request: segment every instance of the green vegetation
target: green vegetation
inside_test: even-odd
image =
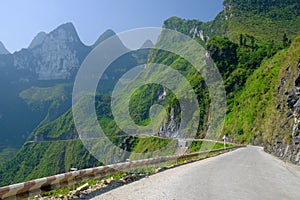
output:
[[[73,118],[71,110],[69,110],[57,119],[53,121],[41,126],[36,130],[34,131],[32,137],[31,135],[32,140],[39,140],[44,141],[42,140],[57,139],[67,134],[66,139],[72,139],[77,133],[74,122],[73,123]],[[40,139],[34,139],[36,138],[42,138]]]
[[[214,143],[204,141],[200,141],[194,140],[196,141],[192,141],[189,147],[188,152],[192,153],[196,152],[208,150],[215,149],[219,149],[224,148],[224,144],[222,143],[217,143],[213,144]],[[229,144],[226,144],[226,147],[230,147],[233,145]],[[212,143],[213,145],[213,149],[212,147]]]
[[[113,180],[119,180],[124,177],[124,175],[132,174],[136,174],[136,173],[140,174],[151,175],[157,173],[158,168],[159,169],[169,169],[177,166],[180,165],[204,159],[218,155],[223,153],[227,151],[223,151],[221,152],[209,153],[204,155],[198,156],[191,158],[185,158],[179,159],[175,161],[171,161],[163,163],[153,165],[140,168],[126,172],[119,172],[113,175],[98,179],[93,179],[76,184],[73,188],[76,188],[87,183],[91,186],[98,184],[100,180],[110,179],[113,178]],[[69,186],[62,188],[45,193],[41,195],[43,197],[56,196],[56,197],[62,194],[62,195],[66,195],[72,190],[70,186]],[[195,141],[195,142],[193,146],[197,147],[192,150],[193,149],[189,148],[189,152],[197,152],[196,149],[200,149],[202,145],[200,141]],[[213,149],[223,148],[223,144],[216,144]],[[233,146],[231,145],[226,145],[226,147]],[[208,146],[212,146],[210,145],[205,145]]]
[[[71,84],[57,84],[57,85],[50,87],[38,87],[34,86],[28,89],[22,91],[19,95],[31,108],[33,110],[47,110],[47,114],[44,119],[40,124],[41,125],[52,121],[67,111],[71,104],[71,100],[72,86]]]
[[[72,109],[70,109],[55,120],[42,125],[33,132],[30,137],[30,140],[44,141],[51,140],[64,139],[64,140],[77,138],[78,136],[77,131],[75,127],[72,111]],[[95,105],[98,118],[99,122],[104,131],[108,136],[121,134],[121,132],[114,120],[113,121],[112,112],[110,106],[110,97],[103,95],[96,95],[95,99],[96,105]],[[87,124],[90,124],[92,120],[91,117],[85,120]],[[76,105],[76,106],[80,106],[80,103]]]
[[[32,142],[27,142],[19,151],[15,157],[1,166],[0,173],[0,184],[1,186],[5,185],[47,176],[69,171],[71,167],[85,168],[92,166],[96,166],[100,164],[94,157],[89,154],[80,141],[75,140],[73,141],[65,141],[43,142],[38,143]]]
[[[270,59],[264,61],[262,64],[248,79],[243,90],[237,91],[234,98],[231,110],[229,110],[226,120],[224,132],[230,134],[233,139],[234,137],[236,142],[249,143],[255,143],[270,142],[280,135],[288,141],[291,136],[291,132],[280,130],[280,125],[288,122],[282,119],[287,118],[276,109],[279,96],[278,95],[278,87],[281,79],[284,75],[287,66],[291,66],[295,72],[296,62],[300,53],[300,39],[298,36],[288,50],[282,50]]]
[[[43,104],[46,104],[46,102],[55,101],[53,100],[63,101],[66,99],[65,98],[70,96],[71,90],[71,83],[70,85],[64,84],[58,84],[58,85],[51,87],[32,87],[23,91],[20,93],[20,97],[26,101],[26,103],[36,109],[39,109],[39,107],[43,107]],[[65,95],[68,94],[70,94],[69,95]]]
[[[234,97],[243,89],[247,79],[257,68],[259,68],[264,59],[270,58],[278,51],[283,47],[280,45],[276,45],[273,43],[267,43],[257,42],[253,36],[246,35],[240,34],[241,40],[239,45],[231,41],[225,37],[218,38],[214,37],[209,40],[207,44],[207,49],[210,53],[223,78],[227,95],[227,113],[231,110],[233,105]],[[250,38],[252,42],[248,45],[246,41],[247,38]]]
[[[164,22],[164,28],[176,30],[192,37],[209,52],[222,76],[227,94],[227,102],[226,119],[223,134],[228,134],[235,142],[261,144],[280,138],[289,144],[291,135],[290,131],[281,129],[284,123],[292,124],[286,117],[286,113],[281,113],[276,108],[279,102],[285,102],[278,93],[278,86],[284,76],[287,65],[291,67],[292,78],[296,72],[295,66],[300,53],[300,37],[295,36],[299,35],[300,19],[300,4],[298,0],[224,0],[225,9],[212,22],[201,22],[197,20],[185,20],[174,16]],[[71,88],[69,84],[55,84],[50,87],[32,87],[17,93],[30,107],[25,109],[27,114],[29,109],[37,112],[36,119],[43,119],[42,112],[46,110],[47,116],[31,134],[30,139],[20,150],[15,157],[0,166],[0,185],[3,185],[68,171],[72,167],[83,168],[101,165],[84,147],[77,134],[72,113],[68,106],[70,102]],[[119,79],[125,73],[133,67],[143,63],[148,55],[145,71],[138,76],[143,78],[151,76],[151,80],[163,80],[168,77],[171,84],[178,85],[178,93],[185,97],[183,101],[189,101],[190,93],[186,94],[186,89],[183,83],[174,78],[168,76],[169,71],[157,70],[151,70],[151,63],[159,63],[170,67],[178,72],[188,80],[199,103],[200,118],[198,127],[191,127],[197,130],[197,138],[203,138],[210,123],[210,99],[208,90],[201,73],[183,58],[167,51],[153,49],[149,51],[135,52],[125,55],[113,63],[109,69],[105,71],[105,77],[99,81],[98,93],[95,97],[97,117],[100,125],[113,144],[132,153],[143,153],[143,155],[135,154],[126,155],[126,158],[139,159],[156,156],[159,149],[162,155],[172,155],[178,143],[171,139],[165,139],[154,137],[126,137],[114,120],[110,105],[111,101],[110,93]],[[151,123],[150,108],[156,104],[163,106],[167,114],[165,121],[170,120],[172,109],[174,121],[180,125],[181,110],[178,100],[172,90],[153,83],[137,88],[129,99],[121,98],[119,104],[115,106],[121,111],[128,99],[130,116],[136,124],[140,125],[141,129]],[[98,139],[95,143],[95,148],[99,147],[97,153],[105,161],[110,161],[116,152],[116,148],[110,146],[104,140]],[[193,152],[210,148],[210,143],[193,141],[188,152]],[[171,36],[166,36],[162,33],[156,45],[168,44],[177,47],[176,39]],[[90,125],[94,122],[91,118],[87,117],[84,122],[87,126],[88,131],[93,131]],[[97,41],[99,42],[115,33],[108,31]],[[161,125],[160,114],[153,134],[158,134],[157,130]],[[0,154],[8,157],[14,152],[8,149]],[[8,96],[3,98],[8,101],[13,95],[8,91],[3,91]],[[136,88],[135,84],[128,84],[129,89]],[[289,87],[294,80],[290,79],[286,83]],[[224,145],[218,143],[213,148],[220,148]],[[204,51],[202,56],[195,59],[204,60]],[[21,126],[28,124],[26,118]],[[76,106],[84,109],[79,102]],[[160,98],[165,91],[167,96]],[[191,132],[188,128],[183,134]],[[120,123],[127,123],[126,119]]]
[[[63,141],[27,142],[19,151],[15,157],[0,167],[0,186],[48,176],[61,173],[67,172],[73,167],[81,169],[103,165],[99,161],[94,158],[85,148],[81,141],[82,140],[66,140]],[[146,137],[119,136],[115,137],[108,137],[115,146],[111,146],[103,139],[97,139],[97,143],[95,146],[100,145],[101,149],[105,149],[105,152],[96,152],[102,154],[101,159],[108,161],[115,156],[115,148],[117,146],[130,152],[135,154],[128,155],[124,159],[129,158],[132,160],[149,158],[158,155],[162,156],[173,155],[177,147],[177,140],[152,137]],[[189,152],[193,152],[201,150],[223,148],[223,144],[217,144],[213,146],[207,142],[196,142],[191,145]],[[160,150],[160,154],[156,153]]]
[[[18,149],[14,148],[4,148],[0,153],[0,166],[3,162],[4,163],[9,159],[15,155],[17,153]]]
[[[135,160],[144,159],[154,157],[157,155],[162,156],[172,155],[174,154],[178,144],[176,140],[172,139],[167,139],[152,137],[147,137],[143,138],[143,137],[138,139],[138,140],[132,149],[133,154],[134,153],[138,153],[130,156],[130,159]]]
[[[234,0],[224,0],[225,9],[224,14],[228,17],[229,25],[229,29],[228,36],[236,41],[238,41],[240,33],[245,34],[253,35],[260,41],[269,41],[274,40],[280,42],[282,41],[282,36],[286,33],[289,37],[293,38],[299,34],[300,20],[300,14],[299,9],[300,5],[299,1],[295,0],[272,0],[268,1],[264,0],[242,0],[238,1]]]
[[[195,28],[197,28],[197,31],[202,31],[204,36],[204,42],[196,35],[196,39],[201,41],[202,44],[208,40],[208,37],[221,37],[225,36],[230,38],[234,42],[240,42],[240,34],[254,36],[260,42],[270,42],[274,41],[282,44],[282,40],[284,33],[291,40],[299,34],[300,20],[300,4],[298,0],[251,0],[225,0],[223,4],[224,6],[224,10],[218,14],[214,20],[207,22],[203,22],[196,20],[187,20],[176,17],[172,17],[164,22],[164,27],[184,33],[193,37]],[[250,44],[251,40],[244,38]]]

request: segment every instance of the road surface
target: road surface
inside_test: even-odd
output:
[[[215,157],[174,168],[140,180],[108,192],[94,198],[98,200],[186,200],[213,199],[211,200],[224,199],[229,199],[233,200],[237,199],[292,200],[300,200],[300,171],[298,167],[289,165],[266,153],[260,147],[247,147]]]

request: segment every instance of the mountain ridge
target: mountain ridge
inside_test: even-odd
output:
[[[113,30],[109,29],[106,30],[106,31],[101,34],[91,47],[94,48],[99,44],[105,40],[111,37],[116,35],[116,34]]]
[[[300,2],[296,0],[291,0],[285,1],[281,0],[277,1],[273,0],[267,2],[264,0],[243,0],[239,1],[231,0],[225,0],[223,3],[224,9],[212,21],[204,22],[197,20],[188,20],[177,17],[171,17],[164,22],[164,27],[184,33],[194,38],[196,36],[204,41],[214,36],[220,37],[224,36],[228,37],[233,41],[238,42],[241,34],[253,36],[259,41],[264,42],[270,42],[273,40],[277,42],[281,41],[284,34],[287,34],[288,38],[292,39],[296,37],[300,32],[298,27],[300,27]]]
[[[6,48],[2,42],[0,40],[0,54],[7,55],[5,54],[10,54],[10,53]]]
[[[0,55],[0,82],[1,84],[0,91],[3,95],[0,102],[0,132],[2,140],[0,142],[0,156],[4,156],[0,161],[10,158],[14,150],[19,149],[31,133],[45,124],[55,120],[69,110],[72,104],[71,99],[73,83],[78,69],[85,58],[93,47],[84,45],[79,39],[74,26],[70,22],[59,26],[49,33],[40,32],[32,41],[28,48],[6,55]],[[102,89],[103,94],[109,92],[121,74],[145,59],[146,52],[139,54],[129,55],[114,64],[114,66],[107,70],[100,81],[100,82],[108,87]],[[116,35],[114,48],[126,48],[120,39]],[[24,115],[18,115],[19,111]],[[20,126],[15,126],[16,122]],[[17,138],[19,142],[14,142]],[[103,33],[100,37],[104,38]]]
[[[293,116],[284,105],[287,98],[282,94],[276,97],[279,88],[285,88],[278,86],[278,81],[292,83],[297,76],[292,76],[288,78],[278,79],[278,75],[282,75],[281,71],[286,71],[288,62],[294,63],[290,69],[294,70],[299,55],[299,38],[295,35],[299,34],[299,12],[289,14],[287,19],[276,18],[272,21],[269,16],[277,12],[280,17],[289,7],[290,2],[297,7],[300,1],[292,0],[275,2],[269,0],[271,8],[264,12],[259,9],[265,5],[262,0],[257,0],[257,5],[252,1],[241,0],[246,4],[245,10],[239,11],[241,4],[237,1],[224,1],[224,10],[217,15],[214,21],[202,22],[198,20],[187,20],[176,17],[171,17],[164,22],[164,27],[176,30],[190,36],[206,48],[208,53],[214,60],[222,75],[227,92],[227,111],[225,125],[222,135],[228,134],[233,141],[244,143],[251,143],[265,146],[268,151],[297,164],[297,157],[299,149],[296,145],[292,144],[293,140],[292,130],[294,126],[300,128],[298,124],[293,124],[294,117],[286,119],[286,115]],[[43,175],[50,173],[51,168],[45,173],[43,167],[47,165],[47,161],[54,157],[59,163],[52,169],[54,173],[66,170],[69,165],[64,165],[56,154],[68,159],[69,154],[61,153],[69,148],[59,149],[57,143],[68,145],[62,141],[54,141],[61,139],[76,139],[77,134],[72,117],[72,110],[67,110],[64,114],[36,128],[32,133],[31,141],[25,144],[19,154],[27,158],[31,156],[26,150],[33,149],[37,152],[34,163],[42,162],[38,169],[28,163],[21,156],[13,158],[10,163],[23,163],[21,168],[27,165],[34,169],[29,177],[24,170],[19,172],[20,176],[18,180]],[[204,82],[190,67],[183,59],[161,51],[151,51],[148,55],[148,60],[170,66],[188,76],[197,95],[202,104],[199,111],[203,116],[200,120],[197,137],[204,137],[209,124],[209,96]],[[164,89],[160,87],[149,87],[150,91],[141,89],[136,92],[131,110],[137,122],[143,125],[149,123],[148,109],[153,103],[157,103],[160,95],[164,93]],[[109,97],[97,96],[97,112],[104,112],[104,118],[98,119],[100,125],[107,125],[106,129],[111,137],[122,133],[114,121],[108,106],[110,101]],[[166,108],[169,119],[160,126],[172,129],[179,124],[180,111],[176,104],[176,100],[170,95],[165,95],[169,105],[163,104]],[[72,151],[74,157],[82,157],[83,148],[81,144]],[[284,119],[288,121],[283,132],[280,127],[274,128],[272,122],[282,125],[279,119]],[[108,31],[103,37],[99,37],[97,41],[101,42],[114,34]],[[71,164],[87,167],[90,163],[83,164],[80,159]],[[42,154],[47,147],[51,147],[51,155]],[[285,31],[289,40],[293,40],[292,44],[283,40]],[[292,103],[297,100],[299,96],[291,94]],[[9,164],[3,164],[3,173],[9,168]],[[285,25],[290,25],[291,31],[286,33]],[[27,91],[25,97],[30,99],[30,91]],[[116,79],[114,68],[110,74]],[[86,151],[83,158],[91,157]],[[106,91],[111,91],[112,87],[110,85]],[[25,49],[24,54],[30,54]],[[281,9],[278,5],[284,5]],[[289,16],[297,16],[294,19]],[[258,25],[254,25],[258,22],[262,23]],[[286,89],[289,94],[290,88]],[[268,120],[267,116],[274,121]],[[17,165],[14,170],[19,169]],[[60,96],[55,93],[55,97]],[[99,44],[95,41],[94,45]]]
[[[41,44],[42,44],[42,43],[46,37],[47,35],[47,33],[46,33],[42,31],[43,32],[39,32],[34,38],[31,42],[29,46],[27,47],[30,49],[31,49]]]
[[[203,22],[196,20],[183,20],[177,17],[171,17],[164,22],[164,27],[176,30],[189,35],[200,43],[204,45],[210,38],[209,36],[205,36],[205,28],[209,28],[213,27],[214,22]],[[245,67],[249,67],[247,65],[255,64],[258,66],[250,66],[253,70],[246,72],[244,68],[233,71],[238,66],[233,65],[237,65],[236,61],[229,60],[231,64],[230,68],[233,68],[231,72],[229,68],[224,70],[228,73],[233,73],[234,75],[231,79],[241,79],[242,75],[244,80],[240,80],[240,83],[227,83],[230,85],[227,87],[235,88],[238,86],[243,87],[245,80],[253,71],[254,70],[259,67],[262,57],[258,62],[252,61],[249,63],[245,63]],[[219,49],[218,54],[227,54],[224,51],[232,50],[232,51],[236,51],[238,45],[228,40],[223,44],[221,43],[225,41],[219,40],[210,40],[217,43],[212,45],[208,46],[210,52],[216,51],[215,48],[221,48],[217,45],[225,45],[225,49]],[[248,46],[245,44],[244,48],[242,45],[239,48],[241,52],[239,53],[245,53],[249,51],[254,52],[254,56],[265,56],[266,52],[270,48],[265,46],[259,46],[262,44],[256,44],[256,46]],[[223,10],[216,18],[217,22],[222,16],[224,21],[225,19]],[[112,35],[111,31],[106,32],[108,33],[104,33],[104,35]],[[274,52],[269,52],[269,57],[273,55],[276,51],[275,49]],[[226,49],[226,45],[233,45],[227,50]],[[255,55],[255,51],[260,52],[261,55]],[[223,75],[226,79],[230,77],[225,74]],[[228,58],[231,54],[229,51]],[[202,31],[199,27],[203,27]],[[222,74],[222,69],[220,69]],[[234,90],[233,88],[229,90]],[[233,58],[236,59],[238,58]],[[232,92],[234,91],[229,91]]]

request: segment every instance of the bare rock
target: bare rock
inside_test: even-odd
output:
[[[87,183],[77,188],[76,190],[81,192],[82,191],[87,190],[89,188],[89,184]]]
[[[105,180],[106,185],[107,184],[112,184],[110,183],[114,180],[112,176],[111,178]]]

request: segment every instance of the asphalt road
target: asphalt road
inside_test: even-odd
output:
[[[288,165],[274,157],[266,153],[260,147],[247,147],[215,157],[174,168],[140,180],[108,192],[94,198],[104,200],[143,200],[187,200],[210,199],[214,200],[221,199],[229,199],[233,200],[237,199],[292,200],[300,200],[300,170],[297,166]]]

